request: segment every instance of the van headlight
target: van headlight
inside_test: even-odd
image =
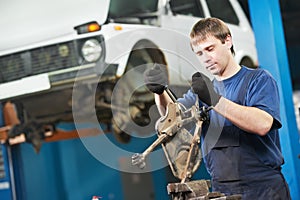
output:
[[[100,57],[102,53],[102,49],[101,45],[98,40],[94,39],[90,39],[86,41],[85,41],[83,45],[82,46],[81,50],[83,58],[88,62],[96,62]]]

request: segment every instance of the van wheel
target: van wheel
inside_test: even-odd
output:
[[[119,141],[128,142],[128,135],[135,134],[142,137],[148,136],[155,131],[155,123],[159,116],[154,100],[154,96],[147,88],[144,84],[143,74],[148,68],[153,67],[154,63],[159,63],[165,65],[164,57],[160,51],[156,48],[136,48],[131,52],[125,73],[117,82],[113,91],[112,100],[112,104],[117,108],[123,108],[121,109],[113,109],[113,117],[112,122],[113,131]],[[123,141],[121,135],[125,136]]]
[[[255,66],[252,60],[248,57],[245,57],[241,60],[240,65],[241,65],[251,68],[255,69],[256,68],[258,67],[256,66]]]

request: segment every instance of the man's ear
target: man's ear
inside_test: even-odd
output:
[[[232,41],[232,37],[230,35],[227,35],[226,39],[225,37],[225,43],[228,49],[232,49],[231,48],[233,45]]]

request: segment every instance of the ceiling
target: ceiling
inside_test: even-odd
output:
[[[300,44],[300,1],[298,0],[279,0],[281,12],[285,35],[287,45],[290,46],[299,46]],[[239,0],[240,3],[245,10],[246,14],[249,16],[248,4],[248,0]]]
[[[288,45],[300,45],[300,1],[298,0],[280,0],[280,2],[282,17],[284,29],[285,31],[286,41]]]

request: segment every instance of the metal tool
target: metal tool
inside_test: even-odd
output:
[[[167,86],[165,90],[172,100],[167,106],[166,110],[166,114],[157,120],[155,129],[156,129],[158,137],[143,153],[137,153],[132,156],[132,164],[144,169],[146,164],[145,160],[147,155],[149,155],[158,145],[162,145],[162,146],[170,167],[174,176],[180,179],[182,183],[190,179],[193,173],[197,170],[200,165],[202,157],[200,148],[199,147],[202,124],[204,121],[208,120],[208,111],[210,108],[203,107],[199,108],[197,100],[190,109],[186,109],[183,105],[176,101],[176,99]],[[196,125],[193,136],[184,126],[191,123],[197,124]]]
[[[210,185],[210,180],[191,180],[192,176],[200,165],[202,158],[201,151],[199,147],[202,127],[202,123],[209,121],[209,116],[208,111],[213,107],[199,107],[198,102],[198,98],[193,106],[189,109],[187,109],[177,101],[172,92],[166,86],[165,90],[172,100],[172,102],[167,105],[166,114],[156,121],[156,129],[158,137],[143,153],[137,153],[132,156],[132,164],[142,168],[146,167],[146,156],[150,154],[158,145],[162,145],[166,157],[173,174],[173,175],[181,180],[179,183],[169,183],[167,186],[167,190],[172,200],[207,200],[209,199],[240,200],[242,195],[233,195],[227,196],[224,194],[216,191],[211,193],[209,189]],[[184,126],[191,123],[194,123],[195,127],[192,135]]]

